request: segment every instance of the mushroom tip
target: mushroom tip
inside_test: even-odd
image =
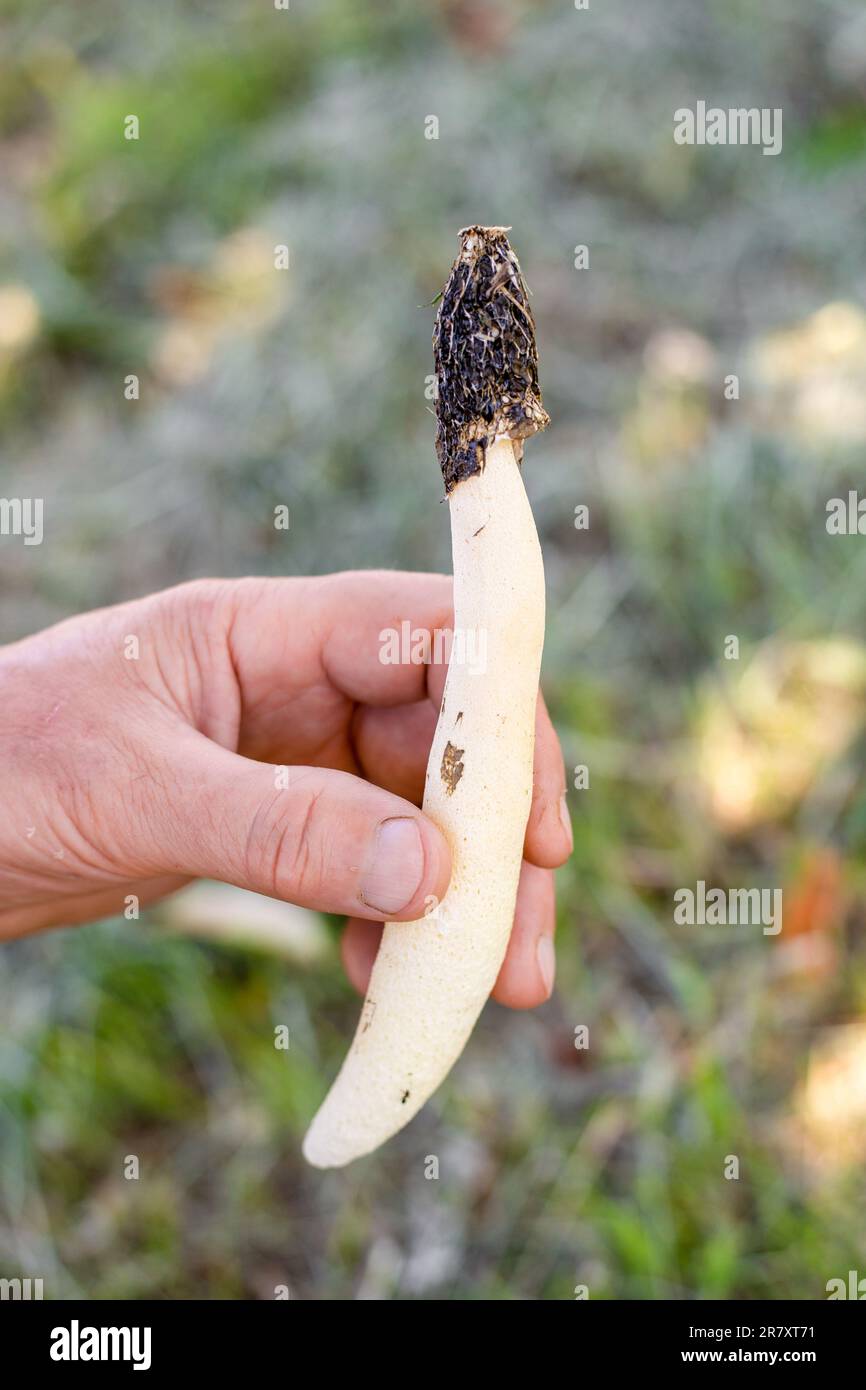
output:
[[[433,337],[437,384],[437,453],[448,493],[459,481],[483,471],[486,449],[499,436],[513,440],[521,457],[523,440],[549,424],[539,388],[535,326],[527,289],[516,255],[507,237],[510,228],[473,225],[460,230],[461,251],[454,263],[439,306]]]
[[[462,250],[467,249],[467,245],[483,244],[488,242],[507,241],[507,233],[512,230],[511,226],[486,226],[475,224],[461,229],[458,234],[461,241]]]

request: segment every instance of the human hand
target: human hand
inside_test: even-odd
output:
[[[365,989],[381,933],[380,920],[414,920],[447,889],[451,860],[444,836],[418,809],[445,676],[443,664],[382,664],[379,632],[408,621],[412,630],[448,630],[452,624],[450,580],[439,575],[357,571],[320,578],[203,580],[78,617],[0,650],[0,765],[5,771],[0,813],[0,939],[122,913],[130,898],[145,906],[193,878],[210,877],[323,911],[348,915],[342,958],[353,985]],[[551,869],[565,861],[571,848],[562,757],[543,702],[539,700],[533,796],[514,929],[493,997],[514,1007],[532,1007],[549,995],[553,979],[554,894]]]

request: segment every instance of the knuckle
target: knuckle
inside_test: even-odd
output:
[[[248,833],[245,853],[248,872],[251,878],[266,883],[274,897],[308,897],[315,892],[323,877],[323,844],[320,829],[319,805],[322,794],[321,790],[312,789],[287,801],[284,792],[278,791],[258,809]]]
[[[233,587],[232,581],[205,578],[188,581],[150,596],[145,602],[151,607],[148,616],[154,619],[157,627],[170,636],[188,641],[192,635],[198,633],[210,634],[214,628],[219,628],[224,614],[231,608]]]

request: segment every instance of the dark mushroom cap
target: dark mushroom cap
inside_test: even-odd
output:
[[[483,470],[487,448],[497,436],[506,436],[516,443],[518,458],[522,458],[522,441],[550,423],[539,390],[535,325],[519,263],[506,235],[508,228],[472,226],[461,230],[461,250],[453,266],[440,303],[433,335],[437,388],[437,453],[448,493],[460,481]]]

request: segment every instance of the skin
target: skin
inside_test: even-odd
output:
[[[381,933],[382,893],[396,890],[377,855],[377,826],[414,821],[418,853],[400,858],[406,901],[388,919],[412,921],[447,890],[451,860],[443,836],[420,810],[427,758],[445,678],[444,665],[382,664],[379,633],[408,619],[413,629],[449,629],[451,580],[439,575],[361,571],[314,578],[195,581],[124,605],[90,612],[0,650],[0,765],[5,771],[0,813],[0,940],[120,913],[131,894],[144,906],[198,877],[217,878],[314,909],[348,916],[341,955],[354,988],[364,992]],[[562,755],[543,702],[539,697],[533,797],[514,930],[493,997],[512,1008],[533,1007],[553,989],[554,870],[571,850]],[[288,786],[276,789],[274,764],[288,769]],[[138,639],[138,659],[127,659],[130,636]]]

